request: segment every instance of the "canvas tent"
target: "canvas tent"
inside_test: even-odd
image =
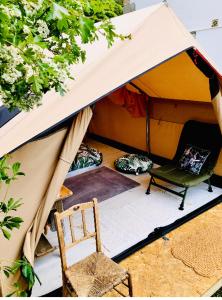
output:
[[[17,114],[0,128],[0,136],[1,140],[0,157],[7,153],[12,153],[12,160],[20,161],[26,176],[15,183],[11,192],[15,198],[22,198],[24,203],[19,212],[24,220],[21,230],[15,231],[10,241],[0,238],[1,247],[0,256],[3,261],[15,260],[22,250],[33,265],[35,247],[36,247],[50,210],[71,163],[84,136],[92,116],[89,106],[128,82],[132,82],[151,97],[156,97],[162,100],[170,98],[179,101],[185,99],[191,103],[201,102],[212,103],[221,129],[222,125],[221,87],[220,83],[221,77],[213,63],[177,18],[171,9],[165,5],[161,4],[115,18],[113,22],[116,26],[118,32],[124,34],[132,34],[132,40],[120,41],[116,42],[112,48],[108,49],[105,39],[101,37],[95,44],[86,46],[87,60],[84,65],[73,66],[73,73],[76,80],[67,82],[69,89],[65,97],[61,97],[53,91],[46,94],[43,100],[43,105],[30,112],[22,112]],[[3,294],[7,294],[10,289],[10,282],[2,278],[2,286]]]

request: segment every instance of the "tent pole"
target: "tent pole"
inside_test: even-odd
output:
[[[149,103],[147,100],[146,107],[146,144],[148,155],[150,154],[150,126],[149,109]],[[141,89],[135,84],[131,82],[128,83],[131,85],[139,91],[140,93],[149,97],[149,95],[148,95]]]
[[[146,106],[146,143],[148,155],[150,155],[150,125],[149,110],[149,104],[147,101]]]

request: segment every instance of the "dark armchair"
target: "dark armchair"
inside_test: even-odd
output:
[[[182,201],[179,208],[180,210],[184,210],[184,203],[188,188],[195,186],[199,184],[204,181],[208,181],[208,192],[213,192],[210,180],[220,152],[222,143],[221,142],[222,139],[220,130],[218,125],[214,124],[210,124],[191,120],[186,122],[183,128],[180,138],[177,150],[175,156],[170,164],[166,165],[156,168],[151,169],[149,173],[150,173],[151,177],[148,188],[146,194],[150,194],[150,190],[152,185],[158,187],[174,194],[182,198]],[[199,175],[195,175],[185,170],[181,170],[178,166],[178,163],[185,149],[188,144],[199,148],[208,149],[210,153],[205,162],[201,170]],[[156,178],[182,188],[183,189],[179,192],[169,188],[156,182]]]

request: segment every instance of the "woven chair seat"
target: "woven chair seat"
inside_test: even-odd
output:
[[[128,273],[121,267],[109,258],[102,253],[94,253],[77,263],[68,268],[65,273],[66,277],[77,296],[82,297],[98,297],[103,295],[119,284],[128,277]]]

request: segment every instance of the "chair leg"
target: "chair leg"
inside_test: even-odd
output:
[[[187,192],[188,188],[186,188],[184,192],[182,201],[179,207],[179,210],[184,210],[184,204]]]
[[[151,176],[148,187],[146,193],[148,196],[150,193],[150,188],[152,183],[153,177],[154,176]]]
[[[132,282],[132,278],[130,273],[128,273],[128,281],[129,295],[131,297],[133,297],[133,291]]]
[[[208,182],[208,192],[213,192],[212,186],[211,185],[211,181],[209,177]]]

